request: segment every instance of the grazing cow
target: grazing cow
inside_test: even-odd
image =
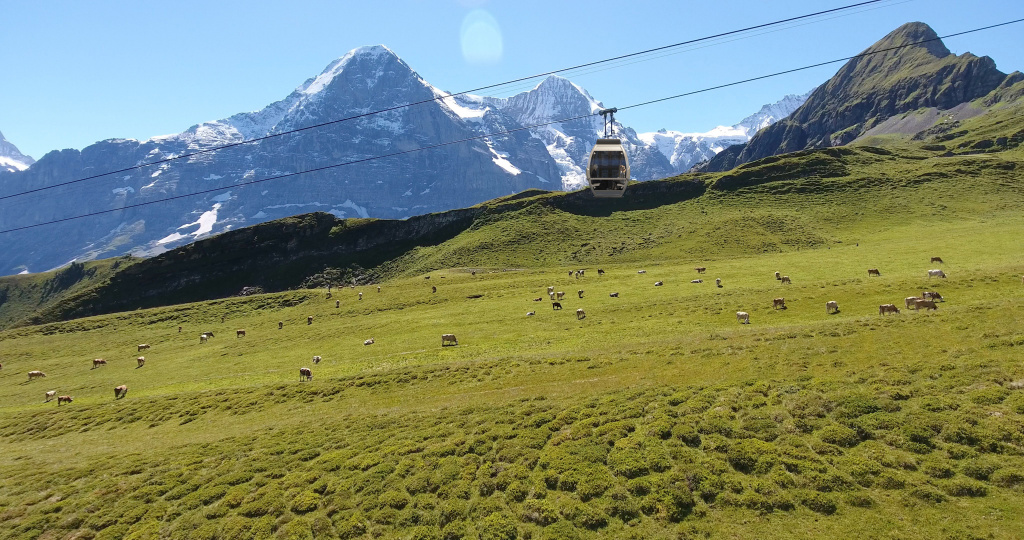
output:
[[[905,300],[905,308],[912,309],[912,307],[916,301],[921,299],[918,297],[912,296],[910,297],[906,297]]]
[[[695,284],[699,284],[703,283],[703,280],[701,279],[694,279],[696,280],[691,280],[691,283]]]
[[[552,301],[556,300],[555,299],[555,293],[553,292],[549,292],[549,299]]]
[[[340,308],[340,300],[336,300],[336,304],[335,305],[336,309]]]
[[[432,286],[432,293],[436,293],[437,291],[437,290],[436,286]]]
[[[121,385],[116,387],[115,388],[115,399],[120,399],[125,397],[129,388],[125,385]]]
[[[65,396],[58,396],[57,401],[59,407],[62,403],[70,403],[74,400],[72,396],[63,395]]]
[[[598,269],[598,275],[604,275],[605,271],[602,269]]]
[[[429,280],[430,278],[430,276],[428,275],[423,278]],[[354,289],[354,284],[353,287]]]
[[[381,291],[381,287],[379,286],[377,286],[377,292],[380,293]]]
[[[180,325],[178,328],[178,333],[181,333],[183,329],[182,325],[181,327]]]
[[[741,324],[750,324],[749,315],[749,313],[740,311],[736,313],[737,319]]]
[[[547,289],[547,291],[549,295],[554,293],[554,286],[548,286]]]
[[[936,277],[941,278],[945,278],[947,277],[941,269],[931,269],[933,270],[928,270],[928,278]]]
[[[722,288],[723,287],[721,283],[721,278],[716,278],[715,281],[716,285],[718,288]]]
[[[585,269],[580,269],[579,272],[580,277],[585,277]]]
[[[880,271],[877,269],[868,269],[868,276],[879,276],[880,278]]]
[[[640,274],[646,274],[646,270],[638,270],[637,273]]]
[[[915,310],[919,310],[923,308],[933,310],[939,309],[933,300],[928,300],[920,299],[915,302]]]
[[[826,304],[826,314],[834,313],[838,313],[839,311],[838,303],[835,301],[828,301]]]
[[[578,269],[575,273],[575,277],[577,280],[580,279],[581,275],[581,273]]]
[[[610,297],[617,298],[619,297],[619,293],[617,292],[613,292],[609,294]]]
[[[573,276],[573,271],[571,270],[568,272],[568,276],[571,277]]]
[[[475,270],[471,272],[471,275],[474,276],[476,275],[476,271]]]
[[[774,273],[776,281],[777,280],[782,280],[780,272],[776,272]]]
[[[246,337],[246,331],[243,329],[237,329],[236,332],[236,338]]]
[[[282,329],[283,329],[283,321],[279,321],[278,326],[279,324],[279,330]]]
[[[205,333],[200,335],[200,343],[203,344],[208,342],[209,336],[209,335]]]
[[[374,344],[375,342],[374,338],[370,338],[370,339],[364,341],[364,346],[366,346]]]
[[[534,311],[530,311],[526,313],[526,316],[533,316],[537,313]]]
[[[532,300],[536,302],[542,301],[542,297],[538,297],[534,299]]]
[[[28,379],[31,380],[37,378],[42,378],[46,377],[46,374],[41,371],[35,370],[36,371],[32,371],[28,372]]]
[[[328,292],[325,298],[327,299],[331,299],[333,296],[331,292]]]
[[[777,298],[773,299],[773,309],[787,309],[786,307],[784,298]]]
[[[706,271],[706,267],[695,267],[695,271],[699,274],[704,274]]]
[[[884,304],[879,306],[879,314],[884,315],[890,313],[894,313],[899,314],[900,312],[899,308],[893,304]]]
[[[313,322],[313,316],[308,316],[307,319],[307,325],[311,325]]]
[[[320,363],[322,359],[321,356],[317,355],[312,357],[312,361],[314,364],[318,364]]]
[[[150,349],[150,345],[148,344],[139,344],[138,347],[138,352],[142,352],[141,351]]]
[[[943,297],[938,292],[930,291],[923,291],[921,298],[926,299],[943,301]]]
[[[453,334],[443,334],[441,338],[442,340],[442,346],[445,346],[447,342],[453,345],[458,345],[457,337]]]
[[[52,390],[50,391],[45,392],[45,402],[48,402],[55,397],[56,393],[56,390]]]
[[[99,358],[92,360],[92,364],[94,369],[102,365],[106,365],[107,363],[108,362],[104,359]]]
[[[584,295],[584,290],[577,290],[578,298],[582,299]]]
[[[938,263],[942,264],[944,263],[941,257],[931,257],[930,263]]]
[[[581,308],[580,308],[576,310],[576,315],[578,320],[583,320],[586,316],[585,311]]]
[[[563,299],[565,294],[565,292],[563,291],[558,291],[560,292],[556,292],[556,299],[559,300]]]
[[[562,304],[561,306],[560,302],[552,302],[553,311],[554,310],[561,310],[562,308]]]
[[[313,376],[311,370],[305,367],[300,367],[300,381],[306,380],[307,381],[311,381]]]
[[[363,294],[364,293],[360,292],[358,294],[358,299],[361,300],[363,299]],[[436,293],[436,289],[435,287],[435,291]]]
[[[663,281],[656,281],[654,284],[654,286],[663,286]]]
[[[145,356],[141,356],[137,358],[137,368],[140,368],[144,366],[145,362]]]
[[[784,284],[791,284],[791,280],[789,276],[782,276],[781,279],[781,283]]]

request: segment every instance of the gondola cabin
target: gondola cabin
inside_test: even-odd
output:
[[[590,154],[586,170],[587,181],[593,195],[598,198],[618,198],[623,196],[630,178],[630,171],[627,155],[620,139],[614,138],[614,114],[618,109],[611,108],[599,111],[604,120],[604,132],[605,138],[598,139]]]
[[[630,176],[629,163],[624,149],[619,139],[598,139],[589,157],[587,172],[587,180],[594,197],[605,198],[622,197],[625,192]]]

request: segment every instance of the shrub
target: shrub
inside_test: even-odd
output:
[[[503,513],[495,513],[488,515],[478,526],[480,540],[516,540],[518,532],[515,520]]]
[[[561,513],[565,518],[569,520],[578,527],[593,530],[601,528],[607,525],[607,516],[602,512],[586,504],[570,502],[563,505]]]
[[[846,495],[845,500],[848,505],[861,508],[868,508],[874,506],[874,501],[867,495],[863,493],[851,493]]]
[[[460,521],[454,521],[444,526],[441,532],[441,536],[442,540],[462,540],[466,534],[466,526],[464,522]]]
[[[607,462],[608,466],[611,467],[614,473],[629,478],[635,478],[649,474],[649,469],[638,449],[629,449],[615,449],[609,454]]]
[[[543,530],[543,540],[582,540],[584,537],[569,521],[561,520]]]
[[[441,524],[445,524],[464,519],[467,514],[467,506],[465,502],[459,499],[454,499],[442,502],[438,510]]]
[[[834,471],[830,471],[822,474],[814,473],[810,474],[811,483],[815,490],[821,492],[827,492],[846,491],[852,489],[853,483],[848,479],[842,475]]]
[[[813,511],[827,515],[830,515],[836,512],[838,506],[835,498],[829,494],[817,492],[806,492],[801,498],[801,504]]]
[[[418,526],[413,528],[409,537],[409,540],[441,540],[442,536],[441,532],[438,528],[429,526]]]
[[[885,471],[878,475],[876,481],[876,485],[883,489],[892,490],[903,489],[907,483],[902,476],[893,471]]]
[[[823,442],[847,448],[855,446],[860,442],[860,438],[855,430],[842,425],[835,424],[831,424],[819,430],[818,435],[819,439]]]
[[[407,493],[399,491],[389,491],[382,494],[378,497],[378,502],[381,507],[388,507],[400,510],[404,508],[410,502],[410,498]]]
[[[673,436],[681,441],[688,446],[694,448],[699,447],[701,443],[701,439],[700,435],[694,427],[690,425],[679,424],[674,427],[672,432]]]
[[[777,462],[777,456],[773,446],[758,439],[743,439],[732,443],[727,454],[727,460],[736,470],[746,473],[765,473]]]
[[[657,510],[657,514],[666,517],[669,521],[678,522],[685,518],[691,511],[695,503],[692,495],[686,487],[677,484],[665,487],[657,490],[647,498],[656,505]]]
[[[298,518],[284,524],[283,526],[279,528],[275,535],[278,538],[284,540],[313,540],[311,522],[304,518]]]
[[[1009,390],[1001,386],[994,386],[984,389],[976,390],[970,393],[968,397],[971,402],[980,405],[995,405],[1003,402],[1009,394]]]
[[[356,538],[365,534],[366,530],[364,519],[358,514],[354,514],[347,519],[335,524],[336,532],[341,540],[348,540]]]
[[[920,468],[921,472],[931,477],[944,479],[953,477],[955,475],[955,471],[947,460],[933,459],[927,459],[921,463]]]
[[[524,502],[522,506],[522,519],[529,522],[544,526],[554,523],[559,519],[559,514],[558,510],[552,502],[545,500],[530,499]]]
[[[920,500],[933,503],[939,503],[944,502],[947,498],[944,494],[932,486],[926,485],[912,487],[910,491],[911,496]]]
[[[529,494],[529,488],[527,484],[520,480],[514,480],[505,491],[506,496],[511,500],[517,502],[522,502]],[[598,492],[595,496],[601,495]]]
[[[292,501],[290,508],[293,512],[301,514],[310,512],[315,510],[319,507],[321,496],[315,492],[309,491],[302,491]]]
[[[1024,470],[1012,468],[998,470],[991,474],[990,479],[992,483],[1002,487],[1013,487],[1021,485],[1024,485]]]
[[[957,478],[943,484],[943,489],[950,495],[960,497],[979,497],[987,495],[988,489],[984,484],[975,480],[967,478]]]

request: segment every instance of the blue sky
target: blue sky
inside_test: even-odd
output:
[[[81,148],[98,140],[115,137],[142,138],[179,132],[197,123],[260,108],[282,97],[349,50],[363,45],[386,44],[433,85],[453,92],[855,2],[848,0],[592,1],[399,0],[382,2],[302,1],[207,1],[145,2],[118,0],[83,2],[39,0],[0,0],[0,132],[26,153],[38,158],[52,149]],[[857,53],[904,22],[919,20],[930,24],[940,35],[1024,17],[1024,3],[1019,0],[886,0],[880,7],[605,70],[568,76],[608,106],[621,106]],[[828,79],[839,66],[835,65],[630,111],[617,119],[641,132],[664,128],[698,132],[736,121],[788,93],[802,93]],[[1024,70],[1024,23],[946,41],[952,52],[992,56],[1002,71]],[[530,84],[489,95],[507,95],[530,88]],[[464,34],[475,46],[463,51]]]

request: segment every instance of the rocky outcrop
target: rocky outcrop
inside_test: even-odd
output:
[[[1001,85],[1011,84],[1020,78],[1020,73],[1007,75],[999,71],[990,57],[970,54],[954,55],[938,40],[935,32],[926,24],[916,22],[903,25],[847,63],[826,83],[815,90],[803,105],[785,119],[761,130],[741,151],[718,155],[700,169],[707,171],[725,171],[737,165],[774,155],[801,150],[843,145],[852,141],[879,123],[895,115],[928,107],[947,109],[985,96]],[[893,50],[886,50],[914,43],[919,44]]]

